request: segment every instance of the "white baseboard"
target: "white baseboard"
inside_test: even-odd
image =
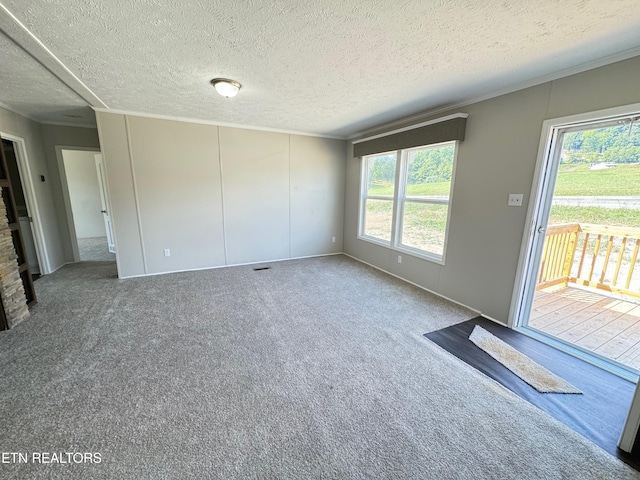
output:
[[[154,276],[171,274],[210,270],[233,267],[253,265],[261,265],[280,262],[310,258],[326,257],[329,256],[342,255],[344,252],[335,252],[332,253],[313,255],[298,257],[286,258],[244,263],[219,265],[219,266],[202,267],[190,269],[177,270],[144,274],[139,275],[123,276],[117,277],[121,280],[136,278],[150,277]]]
[[[69,265],[77,262],[66,262],[53,269],[48,273],[46,274],[42,274],[42,276],[49,275],[54,273],[67,265]]]
[[[357,261],[387,274],[419,288],[432,294],[469,310],[479,315],[483,314],[478,310],[446,296],[434,291],[427,288],[423,286],[408,280],[405,278],[398,275],[394,274],[375,265],[369,263],[351,255],[344,253],[344,255],[349,257]]]
[[[505,327],[508,327],[507,323],[502,322],[496,319],[481,313],[482,316],[487,319],[495,323]]]

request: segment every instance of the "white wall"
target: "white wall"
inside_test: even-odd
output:
[[[342,252],[344,172],[344,153],[347,143],[342,141],[244,129],[223,127],[100,112],[97,116],[111,199],[120,277],[125,277]],[[171,249],[171,257],[164,256],[164,249]]]
[[[220,128],[220,151],[222,162],[226,243],[228,264],[248,263],[268,260],[290,258],[290,221],[289,135],[285,134],[230,128]]]
[[[543,120],[640,102],[640,91],[637,87],[637,80],[640,76],[640,57],[631,59],[439,114],[435,118],[459,111],[469,113],[465,140],[460,143],[451,208],[451,220],[446,261],[444,266],[404,254],[402,264],[397,264],[397,254],[390,249],[357,239],[360,160],[353,157],[352,144],[348,148],[345,213],[345,252],[351,255],[475,309],[501,322],[507,323],[525,223]],[[508,193],[524,193],[525,202],[522,208],[507,207]]]
[[[153,120],[137,117],[128,117],[131,152],[131,165],[135,180],[135,188],[146,271],[137,273],[158,273],[225,265],[220,178],[220,169],[218,157],[217,128],[213,126],[192,124],[161,120]],[[121,218],[118,210],[114,208],[113,219],[116,233],[117,249],[120,249]],[[113,173],[110,156],[106,153],[105,160],[108,176]],[[163,251],[168,247],[171,251],[171,257],[165,257]]]
[[[95,152],[78,150],[62,150],[63,160],[73,217],[76,237],[83,238],[106,237],[102,208],[98,179],[95,161]]]
[[[132,276],[145,274],[147,270],[143,248],[143,238],[135,186],[134,168],[129,148],[129,140],[125,116],[116,114],[96,113],[98,128],[107,177],[107,181],[110,198],[111,212],[111,217],[114,227],[114,233],[116,244],[116,258],[120,277]]]
[[[300,257],[313,255],[317,252],[342,251],[344,202],[345,163],[344,156],[345,143],[328,141],[314,137],[291,135],[290,140],[290,179],[291,257]],[[335,244],[332,240],[335,236]]]

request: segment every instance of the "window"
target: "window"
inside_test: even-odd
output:
[[[450,202],[455,164],[457,141],[401,150],[396,152],[372,155],[363,157],[360,238],[378,243],[382,243],[395,249],[440,262],[444,261]]]
[[[364,212],[361,230],[363,235],[390,244],[392,227],[395,187],[397,152],[388,153],[365,157],[364,162],[364,178],[363,187],[364,193],[362,207]]]

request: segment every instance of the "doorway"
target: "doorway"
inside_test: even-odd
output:
[[[33,186],[30,181],[29,167],[26,158],[26,151],[23,139],[2,133],[2,148],[6,161],[14,197],[16,212],[18,219],[19,228],[28,261],[28,265],[31,275],[35,279],[41,275],[48,273],[48,260],[44,252],[42,236],[38,233],[41,231],[38,212],[33,197]]]
[[[640,108],[631,108],[625,112],[616,111],[600,112],[545,122],[535,186],[531,199],[528,224],[531,229],[521,256],[521,281],[517,288],[512,326],[528,334],[630,380],[637,381],[640,368],[640,162]]]
[[[109,212],[107,194],[102,157],[99,151],[61,147],[57,147],[59,167],[68,219],[71,242],[75,261],[97,261],[116,262],[115,245]]]

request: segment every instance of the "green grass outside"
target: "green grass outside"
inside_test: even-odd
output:
[[[629,165],[621,164],[616,167],[602,170],[590,170],[587,162],[577,164],[560,164],[554,195],[560,196],[640,196],[640,165]],[[410,185],[406,186],[408,195],[418,196],[423,195],[448,195],[450,186],[450,182],[439,182]],[[389,183],[374,184],[370,190],[371,195],[393,195],[393,184]]]
[[[549,225],[568,223],[585,223],[616,226],[640,227],[640,210],[622,209],[615,209],[596,207],[583,207],[553,206],[551,210],[549,221]]]
[[[444,243],[444,235],[446,226],[447,206],[443,205],[432,205],[407,202],[405,206],[403,227],[403,244],[436,253],[441,254]],[[388,241],[391,233],[391,220],[393,203],[391,201],[369,200],[367,204],[367,220],[365,230],[366,234]]]
[[[407,196],[427,196],[448,195],[450,188],[450,182],[439,182],[435,183],[429,183],[410,185],[407,186]],[[370,188],[369,193],[371,195],[393,195],[393,185],[389,183],[385,184],[375,184]]]
[[[603,170],[589,170],[589,164],[560,164],[554,195],[559,196],[640,196],[640,165],[623,165]],[[548,224],[571,223],[586,223],[617,226],[640,227],[640,211],[627,209],[612,209],[596,207],[581,207],[553,206]],[[433,232],[444,232],[446,222],[446,214],[437,214],[431,210],[428,215],[415,204],[407,204],[405,227],[410,232],[425,232],[424,242],[433,241]],[[408,196],[448,195],[450,186],[449,182],[409,185],[407,189]],[[379,235],[384,231],[386,237],[390,232],[390,221],[382,219],[390,218],[392,202],[369,202],[368,209],[370,215],[378,214]],[[373,195],[393,195],[393,184],[374,184],[369,193]]]
[[[590,170],[588,163],[578,164],[561,164],[558,173],[554,196],[640,196],[640,165],[627,165],[621,164],[612,168],[601,170]],[[595,207],[581,207],[553,206],[550,215],[549,224],[570,223],[586,223],[619,226],[640,227],[640,211],[628,209],[614,209]]]
[[[601,170],[590,170],[588,163],[578,164],[560,164],[554,194],[558,196],[640,196],[640,165],[629,165],[621,164],[612,168]]]

